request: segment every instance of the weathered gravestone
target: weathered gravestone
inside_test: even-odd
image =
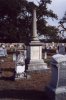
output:
[[[51,80],[50,84],[47,89],[47,93],[49,98],[49,100],[66,100],[66,56],[59,54],[55,54],[57,55],[52,56],[51,63],[51,67],[52,71]]]
[[[24,73],[25,75],[24,71],[25,73],[25,59],[23,54],[21,53],[20,53],[17,58],[16,65],[16,79],[24,78]]]

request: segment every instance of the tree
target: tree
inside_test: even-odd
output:
[[[66,22],[66,11],[63,17],[59,22],[60,25],[58,26],[63,28],[60,30],[60,34],[62,32],[63,34],[66,30],[65,24]]]
[[[25,0],[7,0],[7,3],[6,0],[0,0],[0,35],[2,39],[2,41],[11,42],[29,42],[31,38],[32,34],[31,35],[32,31],[32,14],[33,8],[32,3]],[[48,19],[49,17],[57,19],[57,15],[53,13],[53,11],[52,10],[48,10],[47,8],[47,4],[51,4],[51,1],[49,0],[40,0],[40,2],[38,2],[39,4],[40,5],[36,6],[37,12],[37,27],[38,33],[39,35],[43,34],[47,36],[53,36],[55,35],[56,36],[57,31],[58,33],[58,29],[56,27],[52,26],[47,26],[47,22],[45,18],[47,17]]]
[[[46,19],[47,18],[51,17],[53,20],[53,18],[57,19],[57,15],[53,13],[53,11],[52,10],[48,10],[47,8],[47,4],[51,4],[51,1],[49,0],[41,0],[39,5],[38,18],[38,27],[39,33],[41,33],[45,35],[46,36],[48,36],[54,38],[54,34],[56,37],[57,32],[58,34],[58,29],[57,28],[53,26],[47,25],[48,21],[47,23]]]
[[[20,40],[20,36],[19,32],[20,32],[19,28],[19,24],[20,22],[18,18],[18,17],[21,13],[21,11],[24,17],[24,9],[26,5],[27,2],[24,0],[25,1],[21,0],[7,0],[7,3],[6,0],[0,0],[0,36],[2,37],[2,41],[4,41],[4,36],[7,43],[8,42],[14,42],[15,40],[15,42]]]

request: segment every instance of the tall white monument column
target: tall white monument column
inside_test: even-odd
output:
[[[37,29],[37,24],[36,11],[36,7],[33,11],[33,36],[32,37],[34,41],[37,40],[38,40]]]
[[[42,70],[47,68],[47,64],[43,62],[45,61],[42,59],[42,43],[39,41],[37,33],[37,23],[36,12],[36,8],[34,8],[33,11],[33,33],[32,40],[27,47],[27,53],[28,65],[28,69],[29,71],[38,70]]]

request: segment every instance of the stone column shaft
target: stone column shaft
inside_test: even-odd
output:
[[[33,39],[36,38],[37,38],[37,22],[36,13],[36,9],[34,7],[33,12]]]

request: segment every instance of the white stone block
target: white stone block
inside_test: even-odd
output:
[[[21,66],[22,65],[17,65],[16,68],[16,73],[19,74],[23,73],[25,70],[25,65]]]
[[[31,52],[30,55],[30,59],[34,60],[32,59],[37,60],[38,58],[38,60],[42,58],[42,53],[41,55],[42,51],[40,50],[42,50],[41,46],[32,46],[30,52]]]

